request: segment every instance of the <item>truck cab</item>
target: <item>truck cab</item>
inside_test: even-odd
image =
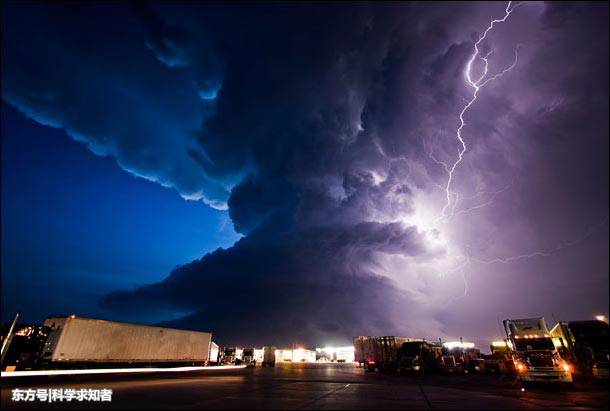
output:
[[[254,352],[254,348],[244,348],[243,350],[242,359],[242,363],[248,367],[248,368],[252,368],[255,367],[256,362],[255,361]]]
[[[403,343],[399,350],[398,357],[399,362],[398,367],[399,372],[415,373],[422,374],[439,370],[438,369],[438,359],[437,350],[434,349],[428,341],[412,341],[410,342]]]
[[[439,363],[440,371],[443,373],[456,374],[460,374],[464,372],[463,367],[461,363],[457,361],[454,355],[448,354],[444,354],[439,359]]]
[[[236,352],[236,348],[234,347],[225,347],[222,352],[222,364],[225,365],[232,365],[236,363],[237,359]]]
[[[504,320],[504,325],[507,335],[507,340],[510,356],[514,364],[516,375],[523,383],[572,383],[572,366],[561,356],[554,343],[547,328],[543,317],[538,318],[511,320]]]
[[[580,375],[598,380],[608,379],[609,373],[609,347],[610,343],[609,330],[609,324],[602,321],[592,320],[590,321],[563,321],[556,324],[551,331],[551,336],[559,340],[561,346],[565,353],[564,355],[571,363],[575,365],[575,371]]]

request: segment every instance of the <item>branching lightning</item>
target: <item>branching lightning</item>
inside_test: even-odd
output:
[[[444,170],[447,175],[445,184],[433,183],[443,193],[444,203],[440,212],[430,225],[429,219],[424,218],[423,225],[416,219],[409,221],[424,229],[438,233],[438,223],[447,223],[455,217],[477,211],[492,204],[498,196],[508,190],[515,182],[515,177],[505,186],[493,191],[478,191],[469,197],[463,197],[455,188],[455,174],[468,150],[468,146],[464,137],[464,130],[467,124],[466,119],[470,110],[477,101],[480,91],[490,83],[501,78],[517,66],[519,55],[519,44],[515,48],[512,63],[494,74],[490,72],[491,60],[494,55],[494,50],[482,51],[482,45],[497,25],[506,22],[514,10],[523,4],[510,1],[505,6],[503,17],[499,18],[493,18],[473,45],[472,53],[466,63],[464,71],[464,80],[471,93],[464,103],[459,114],[459,123],[455,133],[458,144],[457,158],[453,160],[446,160],[436,155],[433,149],[426,146],[426,139],[422,139],[424,151],[432,162]],[[555,246],[510,256],[498,256],[478,257],[471,254],[473,247],[466,246],[460,251],[460,247],[448,248],[449,253],[440,264],[445,265],[448,261],[451,268],[440,270],[439,276],[449,275],[460,272],[464,283],[463,292],[458,298],[464,297],[468,294],[469,288],[466,273],[467,267],[477,264],[483,265],[506,264],[537,257],[550,257],[561,251],[579,244],[585,241],[608,222],[608,217],[602,223],[591,227],[577,238],[559,243]],[[488,198],[478,204],[463,206],[464,200],[473,200],[484,195]],[[475,66],[480,67],[480,73],[475,73]]]
[[[520,260],[527,259],[534,257],[549,257],[558,252],[581,243],[593,235],[597,231],[603,227],[608,223],[608,218],[606,218],[599,223],[588,228],[584,234],[572,240],[566,241],[552,248],[514,256],[504,257],[497,257],[490,259],[481,259],[473,257],[466,257],[471,261],[483,264],[493,264],[500,263],[505,264]]]
[[[452,191],[451,187],[454,179],[454,174],[457,168],[462,161],[467,150],[467,146],[462,134],[462,132],[466,124],[465,117],[468,111],[477,100],[479,91],[490,82],[499,78],[514,68],[518,60],[518,46],[515,50],[515,56],[512,64],[501,71],[492,76],[488,76],[489,72],[489,59],[493,52],[492,50],[485,55],[481,57],[479,47],[493,29],[496,24],[505,22],[518,5],[513,7],[512,1],[509,1],[505,9],[505,13],[503,17],[498,19],[493,19],[483,33],[474,44],[473,52],[466,64],[464,75],[465,80],[467,84],[473,91],[471,97],[466,102],[459,115],[459,125],[456,131],[456,137],[459,143],[458,156],[451,166],[434,158],[432,159],[438,164],[443,165],[448,174],[447,182],[444,188],[446,200],[437,221],[444,219],[453,214],[455,207],[453,203],[457,202],[458,194]],[[483,63],[483,69],[481,75],[477,78],[473,78],[473,64],[480,59]]]

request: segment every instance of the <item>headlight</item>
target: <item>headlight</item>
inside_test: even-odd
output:
[[[516,362],[515,364],[517,371],[522,372],[526,370],[528,368],[521,362]]]
[[[564,363],[562,364],[562,368],[565,372],[569,372],[571,371],[571,367],[570,364],[566,363]]]
[[[420,366],[418,365],[416,365],[412,368],[416,371],[418,371],[420,368]]]

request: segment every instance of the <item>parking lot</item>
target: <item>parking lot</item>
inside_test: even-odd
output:
[[[528,388],[524,391],[512,378],[493,375],[440,375],[416,377],[366,373],[362,369],[350,364],[287,364],[271,368],[260,368],[225,371],[202,375],[192,373],[168,376],[163,375],[84,377],[63,378],[2,382],[2,408],[57,408],[176,409],[377,409],[523,409],[551,408],[576,409],[608,409],[609,397],[607,385],[578,383],[571,387]],[[12,402],[11,397],[13,388],[112,389],[112,402],[57,402],[52,404],[41,402]]]

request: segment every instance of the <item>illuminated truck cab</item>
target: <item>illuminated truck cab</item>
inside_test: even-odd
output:
[[[507,340],[510,356],[514,364],[515,373],[521,381],[528,383],[543,382],[572,383],[572,366],[562,357],[554,344],[543,318],[514,320],[505,320],[504,324],[507,335]]]
[[[580,376],[592,378],[598,380],[607,380],[609,375],[609,358],[610,332],[608,323],[597,320],[590,320],[588,321],[562,321],[556,324],[551,331],[551,336],[555,339],[559,341],[558,345],[563,352],[566,359],[575,366],[575,370]]]

